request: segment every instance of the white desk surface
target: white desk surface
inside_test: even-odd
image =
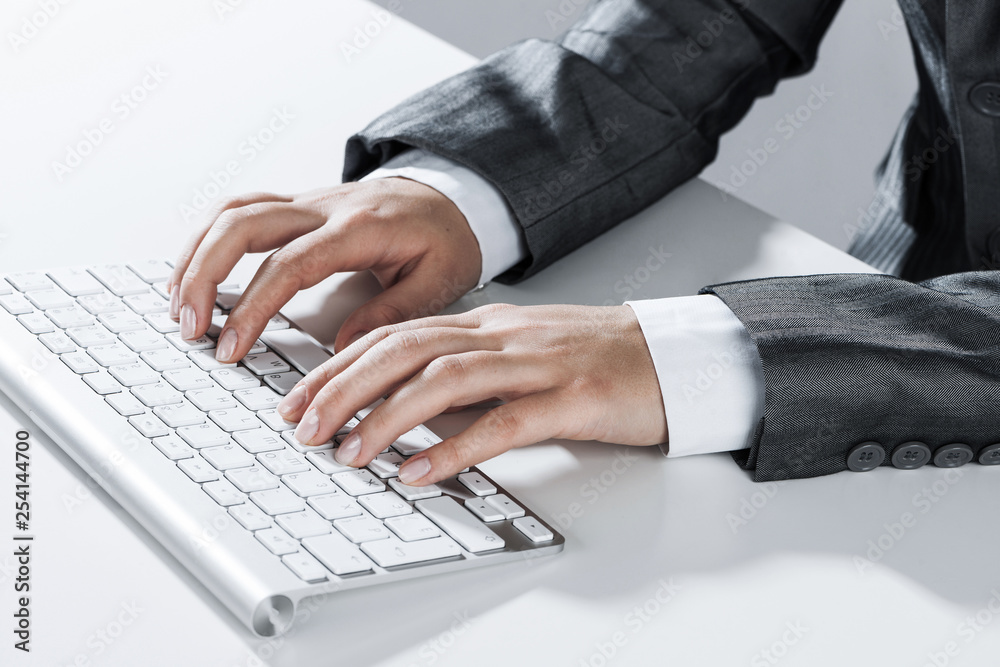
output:
[[[755,485],[725,454],[667,461],[655,450],[555,441],[504,455],[482,467],[548,520],[578,504],[578,516],[562,528],[568,542],[561,556],[342,593],[278,640],[257,640],[63,454],[3,399],[2,544],[12,544],[13,434],[30,427],[33,435],[33,652],[14,652],[10,624],[14,604],[12,547],[0,546],[0,607],[3,665],[204,665],[208,666],[411,665],[957,665],[992,664],[1000,648],[1000,575],[995,571],[1000,544],[990,508],[1000,507],[1000,471],[971,465],[951,484],[939,468],[837,475],[776,485]],[[339,46],[372,20],[372,6],[357,0],[322,2],[232,1],[233,11],[217,16],[220,1],[186,0],[158,4],[97,0],[64,5],[17,53],[7,38],[0,52],[0,195],[0,265],[4,271],[175,254],[192,228],[178,212],[230,159],[242,166],[225,194],[261,189],[290,193],[339,181],[343,140],[383,108],[473,62],[470,57],[395,18],[348,64]],[[602,303],[626,298],[614,286],[644,263],[652,244],[673,256],[632,298],[688,294],[709,282],[775,274],[865,270],[857,261],[696,181],[530,281],[511,287],[495,285],[464,300],[467,307],[490,301]],[[327,343],[340,322],[375,286],[368,277],[339,277],[295,298],[287,312]],[[114,130],[60,183],[51,165],[106,117]],[[265,127],[276,107],[294,113],[295,119],[253,160],[238,151],[246,136]],[[142,82],[147,67],[159,67],[167,76],[123,119],[112,102]],[[15,33],[40,10],[35,0],[16,0],[4,4],[2,26]],[[460,414],[431,424],[446,433],[471,419]],[[885,554],[861,569],[857,563],[881,540]],[[906,512],[915,518],[901,533],[894,526]]]

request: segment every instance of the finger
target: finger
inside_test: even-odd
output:
[[[560,422],[568,411],[563,410],[562,400],[554,389],[539,393],[532,394],[490,410],[464,431],[412,457],[399,468],[399,479],[404,484],[421,486],[437,482],[452,476],[464,469],[500,454],[510,449],[536,443],[555,436],[563,429]]]
[[[225,281],[233,267],[246,253],[269,250],[285,244],[323,224],[325,218],[313,211],[282,203],[266,202],[228,210],[222,214],[202,240],[190,261],[180,283],[178,296],[181,331],[183,338],[194,338],[205,333],[209,327],[218,285]]]
[[[529,364],[512,359],[500,352],[478,350],[437,358],[417,375],[401,386],[362,420],[344,441],[335,454],[339,463],[360,467],[368,465],[375,456],[405,433],[454,405],[466,405],[499,395],[508,396],[520,396],[540,389],[544,381],[537,364]]]
[[[440,358],[481,348],[485,341],[471,329],[418,329],[394,334],[367,352],[354,364],[313,393],[314,397],[295,432],[297,440],[305,444],[317,444],[325,442],[360,410],[384,395],[390,387],[404,382],[425,368],[438,362]]]

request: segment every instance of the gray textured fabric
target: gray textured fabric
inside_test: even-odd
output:
[[[759,481],[826,474],[846,469],[846,453],[857,443],[876,439],[891,453],[902,442],[919,439],[932,447],[959,441],[978,447],[1000,440],[1000,422],[991,411],[1000,392],[1000,277],[992,269],[1000,263],[1000,218],[996,204],[1000,157],[1000,120],[973,110],[968,93],[979,81],[1000,81],[1000,5],[990,0],[900,0],[913,40],[920,90],[877,174],[878,196],[851,247],[857,255],[900,277],[863,275],[778,278],[706,287],[725,301],[747,327],[760,353],[765,378],[765,412],[751,447],[735,457]],[[501,277],[509,282],[530,275],[645,207],[697,173],[714,158],[718,137],[743,116],[756,97],[770,93],[781,78],[807,71],[841,0],[602,0],[558,43],[533,40],[512,46],[467,71],[421,93],[382,116],[348,142],[344,178],[358,179],[397,153],[415,145],[473,168],[502,191],[523,229],[531,258]]]

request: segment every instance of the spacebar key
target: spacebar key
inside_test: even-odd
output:
[[[329,359],[331,355],[326,349],[314,342],[300,330],[290,328],[263,332],[260,337],[261,341],[287,360],[291,365],[304,374],[308,373]]]
[[[443,496],[417,501],[415,507],[470,552],[476,553],[498,549],[505,546],[504,540],[483,524],[480,520],[449,496]]]

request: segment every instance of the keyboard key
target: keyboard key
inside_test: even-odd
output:
[[[90,326],[94,324],[94,319],[89,313],[79,306],[75,304],[67,307],[57,307],[46,310],[46,316],[58,327],[64,329],[74,327]]]
[[[162,372],[162,377],[175,388],[181,391],[187,391],[191,392],[217,388],[207,373],[195,368],[182,369],[166,371]],[[222,407],[222,406],[216,404],[215,408]],[[234,400],[231,405],[236,405]]]
[[[335,443],[331,440],[318,445],[304,445],[297,440],[294,435],[294,431],[284,431],[281,435],[285,442],[289,444],[295,451],[302,453],[307,453],[317,451],[333,449]]]
[[[242,407],[237,407],[224,410],[213,410],[208,413],[210,419],[225,431],[230,432],[240,431],[260,428],[260,423],[255,414]]]
[[[417,501],[415,507],[467,550],[473,553],[478,553],[497,549],[505,546],[504,540],[487,527],[468,511],[460,505],[450,496],[443,495],[435,498]]]
[[[211,349],[215,347],[215,341],[207,336],[202,336],[196,339],[190,340],[186,340],[181,337],[179,333],[170,333],[166,335],[166,340],[179,350],[183,352],[188,352],[194,350],[200,350]]]
[[[129,331],[142,330],[146,328],[144,320],[139,316],[133,313],[126,311],[106,313],[97,316],[99,322],[105,326],[111,332],[118,334]]]
[[[120,365],[134,364],[138,362],[138,357],[135,353],[125,346],[117,342],[107,345],[93,346],[87,349],[87,353],[96,361],[101,365],[105,367]]]
[[[372,570],[372,561],[353,544],[337,533],[308,538],[302,541],[302,545],[327,568],[336,575],[342,575]]]
[[[246,367],[256,375],[265,375],[271,373],[285,373],[291,370],[290,366],[273,352],[268,352],[261,354],[249,354],[244,357],[243,362]]]
[[[151,327],[158,332],[162,334],[169,334],[179,332],[179,323],[172,320],[167,312],[160,312],[150,313],[143,316],[143,320]]]
[[[52,352],[58,354],[75,351],[77,348],[71,339],[63,332],[59,331],[55,331],[47,334],[43,334],[39,336],[39,340]]]
[[[207,483],[202,486],[203,490],[219,504],[224,507],[228,507],[245,503],[246,496],[235,488],[230,482],[224,479],[221,479]]]
[[[341,464],[335,460],[333,450],[321,450],[317,451],[310,451],[306,453],[307,460],[314,464],[321,473],[328,475],[355,470],[355,468]]]
[[[131,417],[128,420],[145,438],[152,438],[168,435],[169,431],[160,419],[151,414],[144,414]]]
[[[74,305],[73,299],[62,290],[57,288],[28,292],[25,293],[25,297],[38,309],[43,310],[66,308]]]
[[[89,272],[114,294],[120,297],[149,291],[149,286],[123,264],[106,264],[104,265],[88,267]]]
[[[390,538],[390,533],[381,522],[367,515],[341,519],[333,521],[333,526],[352,542],[356,544],[377,540]]]
[[[200,451],[201,456],[218,470],[223,471],[239,468],[244,468],[253,466],[256,462],[255,458],[241,447],[234,444],[227,444],[227,445],[205,448]]]
[[[214,424],[207,422],[202,424],[182,427],[176,429],[177,434],[182,438],[191,446],[197,449],[213,446],[226,444],[230,441],[228,434],[220,429]]]
[[[528,516],[518,518],[514,519],[513,524],[516,528],[533,542],[545,542],[553,539],[553,534],[535,518]]]
[[[249,493],[277,488],[279,487],[279,479],[259,466],[254,466],[248,467],[229,470],[225,472],[225,476],[241,491],[245,493]]]
[[[153,445],[165,456],[169,459],[175,461],[193,457],[196,452],[184,443],[180,438],[173,434],[164,436],[158,437],[152,439]]]
[[[413,501],[440,496],[442,493],[441,489],[436,484],[432,484],[424,486],[412,486],[404,484],[396,478],[388,479],[388,485],[405,499],[412,502]]]
[[[162,260],[153,259],[131,262],[127,264],[128,268],[136,274],[145,282],[150,284],[165,281],[172,275],[173,270],[169,264]]]
[[[106,313],[125,311],[125,307],[119,298],[107,292],[102,289],[101,293],[83,296],[77,299],[78,303],[85,309],[93,315],[100,315]]]
[[[169,347],[163,336],[147,328],[147,329],[131,331],[122,333],[119,337],[120,341],[137,353],[156,350],[175,349]]]
[[[121,393],[107,396],[105,399],[119,414],[126,417],[144,413],[147,408],[133,396],[129,393]]]
[[[42,334],[52,332],[56,329],[51,321],[41,312],[37,311],[17,316],[17,319],[28,331],[34,334]]]
[[[188,358],[185,354],[173,349],[167,348],[168,349],[149,350],[141,353],[141,358],[156,371],[162,372],[170,370],[177,370],[190,367],[190,362]]]
[[[307,499],[307,503],[325,519],[330,521],[342,518],[363,515],[363,510],[355,500],[338,489],[335,493],[318,496],[313,496]]]
[[[328,579],[328,575],[327,571],[314,557],[307,553],[301,551],[299,552],[282,556],[282,562],[298,576],[304,581],[308,583],[316,583],[324,581]]]
[[[458,481],[476,495],[481,497],[498,493],[496,487],[485,479],[480,473],[476,472],[463,473],[458,475]]]
[[[379,477],[383,479],[394,477],[398,477],[398,471],[400,466],[406,459],[401,455],[393,450],[388,452],[380,453],[376,457],[367,467]]]
[[[54,284],[44,273],[32,271],[9,274],[5,277],[17,290],[23,292],[36,290],[49,289],[53,288]]]
[[[3,280],[0,280],[0,295],[8,295],[12,293],[13,289],[11,285],[7,282]]]
[[[393,445],[394,449],[404,456],[409,456],[425,450],[434,445],[441,442],[441,438],[429,430],[426,426],[418,425],[418,426],[399,437]]]
[[[100,371],[95,373],[87,374],[83,376],[84,381],[97,393],[101,395],[115,394],[121,392],[123,388],[120,384],[105,372]]]
[[[360,469],[334,474],[331,478],[346,492],[352,496],[357,496],[365,494],[381,492],[386,490],[385,484],[365,469]]]
[[[327,534],[332,530],[330,522],[321,518],[315,511],[308,508],[300,512],[287,513],[277,516],[276,523],[295,539],[302,539]]]
[[[395,493],[391,491],[381,493],[369,494],[360,496],[358,502],[376,518],[381,519],[413,513],[411,506]]]
[[[75,328],[71,328],[65,331],[73,341],[81,347],[88,347],[100,345],[107,345],[116,342],[116,337],[102,325],[97,325]]]
[[[144,315],[156,313],[167,313],[170,302],[154,292],[146,292],[148,293],[127,296],[122,299],[123,303],[138,315]]]
[[[289,328],[286,320],[281,330],[271,329],[271,322],[261,336],[261,340],[270,348],[290,363],[290,365],[302,374],[307,374],[332,357],[331,353],[308,337],[305,333],[297,329]]]
[[[178,403],[161,405],[154,408],[153,413],[166,423],[170,428],[175,428],[200,424],[206,421],[205,414],[190,403],[182,400]],[[155,385],[144,385],[136,389],[142,389]]]
[[[252,454],[259,454],[263,452],[277,451],[285,449],[284,444],[278,435],[268,429],[259,428],[255,429],[235,432],[232,437],[248,452]]]
[[[329,476],[314,470],[310,470],[300,473],[295,473],[284,475],[281,479],[284,484],[295,493],[300,496],[306,498],[311,496],[329,494],[339,490],[332,481]]]
[[[250,493],[250,499],[263,511],[273,517],[279,514],[302,511],[305,507],[305,501],[286,488],[281,486],[277,488]]]
[[[389,539],[363,543],[360,548],[379,565],[385,568],[461,556],[461,549],[452,539],[445,537],[437,537],[414,542],[406,542],[391,536]]]
[[[406,515],[391,517],[385,520],[385,525],[402,540],[408,542],[426,539],[441,535],[440,530],[422,514],[412,513]]]
[[[497,495],[487,496],[484,500],[498,510],[503,513],[505,519],[511,519],[521,517],[525,515],[524,509],[511,500],[506,494],[495,494]]]
[[[18,315],[33,312],[33,307],[24,297],[19,294],[7,294],[0,296],[0,304],[6,311],[12,315]]]
[[[241,389],[233,392],[234,397],[248,409],[253,411],[268,410],[274,410],[282,397],[267,387],[255,387],[248,389]]]
[[[155,292],[164,298],[170,300],[170,294],[166,288],[166,280],[163,281],[159,281],[152,283],[152,287]]]
[[[186,395],[189,400],[200,409],[206,412],[217,409],[226,409],[236,407],[237,403],[232,397],[230,393],[214,386],[206,389],[199,389],[188,391]],[[207,375],[200,371],[198,371],[206,380],[210,381]]]
[[[67,293],[74,297],[104,293],[104,287],[83,268],[63,268],[48,271],[48,276]]]
[[[266,529],[257,531],[253,534],[258,540],[274,554],[280,556],[293,553],[299,550],[298,542],[292,539],[282,530],[276,527]]]
[[[179,404],[183,403],[183,395],[165,382],[160,381],[155,383],[133,386],[131,389],[132,394],[144,404],[148,407],[152,407]]]
[[[339,429],[335,435],[339,437],[341,436],[345,436],[351,432],[360,422],[356,417],[353,417]]]
[[[72,370],[79,374],[94,373],[102,369],[89,355],[82,351],[78,351],[60,355],[61,360]]]
[[[260,530],[268,528],[273,525],[273,520],[252,503],[245,503],[229,507],[229,513],[246,529],[252,531]]]
[[[188,354],[189,358],[200,368],[205,371],[211,371],[219,369],[236,368],[236,363],[226,363],[218,361],[215,357],[215,348],[210,349],[199,349],[191,350]]]
[[[299,371],[291,371],[285,373],[264,375],[263,379],[265,384],[279,394],[283,396],[290,392],[293,387],[304,377]]]
[[[262,341],[258,338],[250,349],[246,354],[260,354],[269,351]]]
[[[485,522],[491,522],[500,521],[505,519],[504,513],[487,502],[485,498],[478,498],[469,498],[464,501],[464,506],[481,520]]]
[[[241,368],[225,368],[209,372],[211,376],[220,386],[230,391],[252,388],[260,385],[259,380],[245,369]]]
[[[265,332],[269,332],[277,330],[289,329],[290,325],[289,321],[280,314],[276,314],[269,319],[265,325]]]
[[[223,289],[221,285],[217,290],[216,303],[217,307],[224,311],[230,311],[237,303],[243,291],[237,287],[230,289]]]
[[[283,450],[265,452],[258,454],[257,458],[260,463],[272,473],[279,475],[304,472],[310,469],[308,463],[299,455],[289,450],[281,449]]]
[[[267,426],[272,430],[278,432],[286,431],[296,429],[297,423],[285,421],[276,410],[263,410],[256,413],[257,417]]]

